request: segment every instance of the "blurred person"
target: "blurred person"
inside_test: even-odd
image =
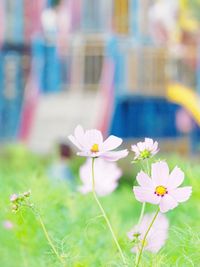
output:
[[[56,39],[57,31],[58,31],[57,22],[57,17],[55,9],[51,7],[48,8],[47,8],[42,12],[41,19],[42,27],[44,36],[46,40],[50,43],[55,43]]]
[[[43,33],[47,43],[55,45],[59,56],[59,60],[61,65],[61,73],[62,79],[66,84],[69,79],[69,58],[67,57],[68,53],[69,45],[69,38],[72,26],[72,15],[74,15],[72,11],[72,0],[56,0],[47,8],[43,12],[41,17],[43,28]]]
[[[65,55],[68,48],[68,40],[72,22],[71,1],[69,0],[58,0],[53,2],[50,6],[45,9],[44,10],[41,16],[41,19],[44,37],[46,38],[47,42],[52,43],[57,45],[60,53]]]
[[[48,175],[51,180],[55,181],[59,181],[64,180],[68,182],[71,187],[73,185],[74,177],[70,168],[70,167],[69,163],[71,159],[72,153],[71,149],[69,145],[63,142],[60,142],[58,146],[58,156],[57,158],[51,165],[48,169]]]

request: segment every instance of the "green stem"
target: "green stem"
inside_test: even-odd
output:
[[[146,161],[146,171],[149,176],[151,175],[149,166],[149,162],[147,158],[145,161]]]
[[[38,220],[41,226],[45,236],[47,240],[55,255],[61,263],[63,267],[66,267],[65,261],[63,259],[59,254],[54,245],[49,235],[45,225],[40,214],[34,207],[34,206],[28,203],[26,203],[26,206],[30,208],[33,213]]]
[[[138,222],[138,224],[139,226],[143,218],[146,204],[145,201],[142,205],[142,207],[140,215]]]
[[[146,205],[145,201],[142,205],[142,206],[139,219],[138,222],[138,224],[139,226],[143,218],[145,210]],[[150,175],[149,164],[148,159],[145,160],[146,164],[146,171],[148,175]],[[138,259],[138,251],[136,254],[135,262],[137,263]],[[145,172],[145,169],[143,165],[142,166]]]
[[[142,205],[142,207],[140,215],[138,222],[137,226],[138,224],[139,226],[143,218],[146,205],[145,201]],[[135,259],[135,263],[137,263],[138,259],[138,251],[137,251]]]
[[[139,226],[143,218],[146,204],[145,201],[142,205],[142,207],[140,215],[138,222],[138,224]],[[146,172],[149,176],[150,175],[149,164],[148,159],[144,160],[146,161]],[[145,167],[144,170],[145,172]]]
[[[156,219],[159,212],[159,207],[155,214],[146,232],[142,241],[141,249],[140,250],[136,265],[135,267],[138,267],[141,259],[142,254],[146,240],[148,234],[152,226]]]
[[[45,236],[48,242],[54,253],[63,266],[66,266],[64,261],[62,257],[60,256],[55,247],[49,235],[45,225],[40,215],[38,213],[38,217],[37,215],[40,224],[44,233]]]
[[[95,185],[94,170],[94,166],[95,158],[92,158],[92,190],[94,198],[96,202],[99,207],[102,214],[105,220],[110,231],[114,241],[117,247],[123,262],[125,265],[126,267],[127,265],[124,255],[120,246],[113,230],[110,222],[100,202],[96,194],[95,189]]]

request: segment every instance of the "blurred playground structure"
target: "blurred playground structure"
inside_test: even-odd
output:
[[[47,139],[55,131],[54,139],[66,136],[79,121],[87,122],[89,127],[96,127],[102,130],[106,136],[108,132],[128,139],[146,137],[160,138],[164,140],[170,140],[167,145],[180,143],[183,151],[199,152],[200,146],[200,62],[199,16],[195,12],[200,3],[193,1],[196,5],[190,5],[189,0],[162,0],[158,1],[148,0],[45,0],[1,0],[0,5],[1,24],[0,35],[0,84],[0,139],[2,143],[8,142],[18,139],[25,142],[34,144],[34,138],[39,140],[41,148]],[[42,138],[38,134],[38,127],[43,134]],[[37,117],[43,113],[43,120]],[[63,133],[57,135],[56,130]],[[60,113],[62,118],[58,121]]]

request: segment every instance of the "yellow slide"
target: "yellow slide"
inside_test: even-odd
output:
[[[199,126],[200,126],[200,96],[198,96],[196,92],[193,91],[193,90],[182,85],[177,83],[172,83],[171,85],[170,83],[167,89],[167,97],[169,101],[176,103],[183,106],[192,116]]]

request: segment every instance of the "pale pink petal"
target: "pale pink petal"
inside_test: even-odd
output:
[[[136,226],[133,228],[128,232],[127,233],[127,237],[132,241],[133,240],[133,236],[137,231],[137,226]]]
[[[92,165],[92,161],[91,160],[87,160],[80,168],[79,170],[79,174],[81,181],[85,184],[90,184],[92,180],[91,169]]]
[[[187,201],[190,197],[192,193],[192,187],[188,186],[186,187],[185,187],[174,189],[169,191],[169,194],[178,202],[183,202]]]
[[[120,138],[113,135],[109,136],[103,143],[102,148],[105,152],[106,151],[112,150],[120,146],[123,140]]]
[[[137,174],[137,175],[136,179],[139,185],[145,187],[153,187],[153,184],[151,179],[150,178],[145,172],[141,171]]]
[[[140,154],[140,152],[137,146],[136,145],[132,145],[131,148],[132,151],[138,154],[139,152]]]
[[[82,147],[77,140],[73,135],[69,135],[68,138],[75,146],[81,150],[82,150]]]
[[[147,243],[144,249],[153,253],[154,253],[158,252],[165,243],[168,236],[168,232],[169,224],[168,219],[161,213],[159,213],[147,236],[147,240],[146,238]],[[136,233],[140,233],[139,239],[141,243],[143,241],[142,240],[155,214],[151,213],[153,214],[145,214],[140,224],[141,225],[135,225],[128,234],[128,237],[131,241],[134,240],[134,234]],[[130,251],[134,252],[138,252],[138,248],[136,246]]]
[[[184,179],[184,174],[182,170],[181,172],[181,169],[177,167],[175,167],[171,173],[169,177],[168,183],[167,185],[169,189],[173,189],[179,187],[177,186],[181,185]]]
[[[140,151],[143,151],[145,148],[145,143],[143,142],[138,142],[137,145]]]
[[[169,176],[169,170],[168,166],[166,162],[161,161],[159,162],[153,163],[152,166],[152,174],[151,172],[152,179],[156,186],[163,185],[161,186],[166,186],[167,184],[167,183]]]
[[[88,129],[85,133],[84,137],[84,141],[88,149],[90,150],[91,148],[94,144],[99,144],[97,145],[101,146],[103,142],[103,138],[102,134],[99,130],[93,129],[89,130]]]
[[[147,250],[153,253],[157,253],[164,245],[167,239],[168,235],[168,228],[164,229],[154,229],[149,237],[147,235],[147,245],[146,250]]]
[[[94,157],[95,158],[99,156],[101,154],[99,153],[93,153],[89,151],[83,151],[75,153],[79,156],[86,157]]]
[[[121,169],[119,169],[116,163],[106,161],[100,158],[96,158],[98,159],[95,159],[94,169],[95,188],[96,193],[100,196],[104,196],[109,194],[113,192],[116,188],[118,185],[118,181],[122,173]],[[92,164],[92,159],[90,158],[82,165],[79,171],[81,182],[82,180],[83,185],[77,189],[84,194],[85,194],[92,191],[92,174],[91,170]]]
[[[83,126],[78,125],[75,129],[74,133],[75,137],[78,141],[80,143],[82,143],[84,138],[84,131],[82,127]]]
[[[172,209],[173,209],[178,206],[178,202],[171,196],[169,194],[165,194],[163,198],[161,198],[160,205],[159,204],[160,210],[160,211],[164,213]]]
[[[113,192],[117,188],[118,184],[119,183],[114,182],[116,183],[109,183],[109,185],[103,187],[97,186],[99,187],[95,186],[95,190],[98,195],[101,196],[105,196]]]
[[[153,145],[153,140],[150,138],[145,138],[145,141],[146,149],[151,150],[151,149]]]
[[[91,186],[85,185],[80,186],[78,187],[78,191],[83,194],[87,194],[87,193],[91,192]]]
[[[155,194],[154,193],[154,188],[152,187],[153,188],[148,187],[144,187],[134,186],[133,189],[134,194],[136,199],[141,202],[146,202],[154,204],[159,204],[161,197],[160,197]]]
[[[158,142],[157,141],[155,142],[154,143],[151,150],[153,151],[151,152],[157,153],[158,151]]]
[[[127,156],[128,154],[128,150],[126,149],[124,150],[116,151],[112,151],[106,152],[101,155],[101,159],[102,158],[109,161],[116,161]]]

